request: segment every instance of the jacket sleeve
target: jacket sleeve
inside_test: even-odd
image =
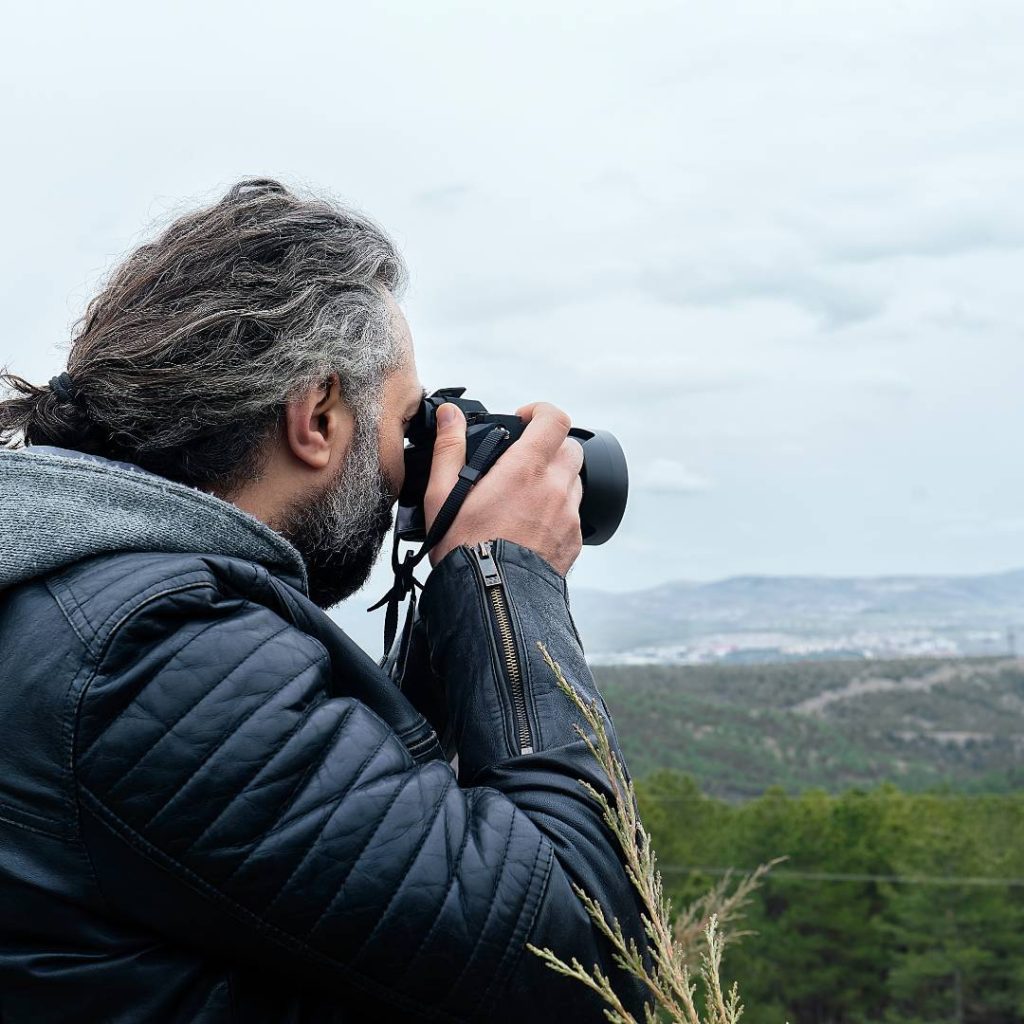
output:
[[[538,947],[548,947],[568,962],[573,956],[586,966],[599,965],[639,1021],[646,992],[612,962],[610,948],[594,928],[571,886],[578,885],[644,950],[646,941],[636,894],[623,869],[622,854],[581,781],[610,796],[607,778],[574,729],[583,719],[556,682],[537,645],[541,641],[579,694],[600,709],[614,752],[623,759],[611,718],[586,662],[569,608],[566,581],[552,566],[533,551],[501,539],[485,546],[485,553],[463,546],[450,553],[428,580],[420,607],[429,643],[432,676],[443,684],[448,738],[458,752],[459,779],[466,792],[495,791],[509,800],[541,833],[552,854],[550,878],[527,941]],[[603,1020],[603,1005],[579,983],[555,976],[538,958],[528,953],[507,982],[493,1021],[522,1021],[535,1016],[542,1000],[545,1020]],[[521,701],[506,665],[512,645],[519,670]],[[494,604],[504,598],[508,629]]]
[[[387,725],[356,699],[327,696],[345,689],[322,646],[263,606],[203,586],[153,599],[123,624],[109,645],[82,702],[75,753],[82,833],[101,890],[115,912],[216,957],[267,970],[299,992],[330,998],[362,1020],[601,1020],[600,1009],[580,985],[554,975],[523,949],[528,940],[609,968],[608,955],[571,891],[570,880],[579,881],[636,934],[636,910],[612,842],[575,779],[594,778],[562,708],[556,712],[539,685],[533,697],[538,728],[536,752],[524,757],[494,744],[494,727],[508,712],[493,664],[478,654],[455,671],[445,667],[475,645],[483,651],[480,592],[465,553],[449,559],[431,577],[424,600],[438,633],[432,649],[448,681],[447,700],[476,780],[462,786],[441,760],[417,765]],[[556,615],[557,574],[531,553],[516,549],[507,571],[519,614],[576,672],[585,673],[563,598]],[[476,619],[458,618],[476,601]]]

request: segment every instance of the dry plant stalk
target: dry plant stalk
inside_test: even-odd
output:
[[[765,875],[786,858],[780,857],[760,866],[755,870],[738,881],[733,889],[733,873],[729,871],[706,893],[683,910],[674,923],[673,930],[675,942],[688,954],[702,949],[705,945],[707,927],[713,917],[717,919],[719,930],[729,921],[736,921],[741,918],[753,892],[759,887]],[[748,931],[741,931],[730,928],[728,932],[720,930],[719,935],[722,946],[752,934]]]
[[[726,940],[720,928],[726,918],[737,916],[771,865],[764,865],[741,881],[732,894],[728,894],[729,875],[683,913],[673,927],[670,916],[671,905],[664,892],[649,834],[640,820],[633,787],[612,747],[596,702],[588,703],[570,684],[543,644],[537,643],[561,690],[575,705],[596,737],[595,743],[579,724],[574,727],[609,779],[612,800],[581,779],[580,783],[601,807],[603,819],[620,844],[628,877],[640,896],[643,909],[641,918],[647,937],[652,967],[649,971],[633,938],[627,941],[617,920],[608,922],[600,905],[575,884],[573,888],[596,926],[612,944],[615,963],[645,985],[654,1003],[644,1006],[644,1024],[655,1024],[665,1016],[674,1024],[737,1024],[743,1012],[736,984],[724,993],[720,978],[721,959]],[[596,965],[589,972],[575,957],[568,964],[549,949],[527,946],[554,971],[578,981],[597,993],[607,1005],[604,1012],[611,1024],[640,1024],[623,1004],[606,976]],[[705,1006],[697,1008],[697,984],[692,980],[687,958],[698,950]]]

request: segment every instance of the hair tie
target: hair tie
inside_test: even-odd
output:
[[[78,395],[78,390],[75,383],[67,372],[63,372],[49,381],[49,388],[61,403],[74,403]]]

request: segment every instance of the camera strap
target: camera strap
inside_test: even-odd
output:
[[[407,551],[403,560],[399,561],[399,546],[401,542],[396,530],[392,553],[392,567],[395,577],[394,585],[380,600],[367,610],[373,612],[386,604],[383,662],[391,651],[397,632],[399,606],[408,595],[410,600],[403,629],[398,664],[404,664],[414,622],[417,599],[416,590],[424,587],[414,574],[416,567],[446,533],[475,483],[494,463],[503,449],[510,432],[503,426],[495,425],[485,436],[470,458],[460,471],[458,479],[439,510],[420,548],[416,552]]]

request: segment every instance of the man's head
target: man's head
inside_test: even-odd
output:
[[[422,394],[407,326],[396,301],[406,278],[401,259],[383,231],[363,216],[321,200],[300,198],[272,180],[241,181],[218,203],[182,217],[124,261],[89,306],[73,337],[67,368],[78,394],[73,403],[11,375],[2,379],[18,396],[0,404],[0,444],[52,444],[134,463],[163,476],[214,493],[261,518],[294,542],[308,563],[311,597],[326,608],[359,587],[368,573],[391,522],[391,509],[402,480],[403,427]]]
[[[291,399],[284,411],[281,426],[267,446],[260,475],[230,496],[239,506],[274,526],[298,548],[307,563],[311,598],[323,607],[329,607],[353,593],[366,580],[392,522],[392,509],[404,479],[404,433],[424,394],[416,373],[412,342],[405,319],[390,293],[385,298],[397,355],[396,367],[388,373],[371,403],[345,398],[337,375]]]

